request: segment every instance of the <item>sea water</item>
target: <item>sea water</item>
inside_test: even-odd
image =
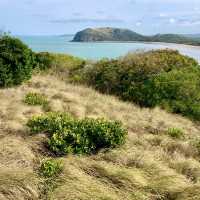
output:
[[[90,42],[86,43],[80,42],[71,42],[73,35],[67,35],[63,36],[17,36],[25,43],[36,52],[45,52],[64,53],[69,54],[83,58],[90,59],[113,58],[119,57],[124,55],[130,52],[138,51],[145,51],[155,49],[165,49],[163,48],[177,49],[183,54],[190,56],[194,58],[200,62],[200,47],[195,47],[183,45],[173,44],[155,43],[133,42]]]

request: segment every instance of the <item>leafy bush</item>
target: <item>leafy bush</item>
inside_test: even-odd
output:
[[[137,91],[136,94],[140,93],[140,95],[136,96],[134,91],[131,91],[133,96],[139,101],[141,105],[152,107],[158,105],[169,111],[176,113],[180,113],[193,119],[200,120],[200,67],[190,67],[189,68],[185,68],[162,73],[157,76],[153,77],[144,83],[142,88],[140,88],[140,91]]]
[[[41,164],[40,171],[41,175],[47,178],[54,177],[55,177],[61,173],[63,169],[63,166],[61,162],[51,159],[50,159],[43,161]]]
[[[53,64],[54,60],[54,59],[53,55],[47,52],[39,52],[41,53],[36,53],[35,56],[36,66],[41,70],[45,70],[51,68]]]
[[[32,70],[34,63],[34,55],[32,51],[24,44],[18,39],[10,37],[10,36],[5,35],[1,37],[0,38],[0,87],[7,87],[9,86],[21,84],[22,82],[31,78]]]
[[[170,128],[167,130],[167,134],[173,138],[179,139],[183,137],[184,135],[183,131],[179,128]]]
[[[85,78],[86,82],[90,85],[101,91],[101,92],[112,93],[119,95],[123,98],[127,100],[133,100],[132,96],[127,93],[130,87],[141,87],[145,81],[154,76],[159,74],[163,72],[168,72],[174,69],[180,69],[184,67],[197,66],[197,62],[193,59],[186,56],[181,55],[178,51],[170,50],[156,50],[158,51],[153,51],[141,53],[131,54],[124,57],[125,58],[111,60],[105,59],[98,62],[92,67],[88,68],[82,73]]]
[[[82,76],[82,81],[100,91],[109,94],[114,94],[120,97],[124,100],[132,101],[142,106],[151,107],[160,106],[172,112],[179,113],[198,120],[200,119],[200,69],[197,62],[193,59],[182,55],[177,51],[171,50],[158,50],[141,53],[131,54],[119,59],[109,60],[105,59],[98,62],[92,66],[83,68],[82,70],[77,72],[78,76]]]
[[[127,132],[122,126],[121,122],[111,121],[107,121],[103,119],[88,119],[88,118],[80,120],[72,118],[72,117],[64,113],[48,113],[48,114],[37,117],[32,118],[27,124],[30,128],[33,133],[46,132],[50,134],[50,138],[48,142],[50,149],[54,152],[58,154],[77,153],[79,154],[84,153],[90,153],[95,152],[103,148],[113,148],[124,143]]]

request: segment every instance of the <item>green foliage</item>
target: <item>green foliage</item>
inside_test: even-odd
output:
[[[53,55],[47,52],[39,52],[41,53],[37,53],[35,54],[35,58],[36,66],[41,70],[45,70],[51,68],[53,64],[54,59]]]
[[[80,154],[85,153],[90,153],[95,152],[103,148],[113,148],[124,143],[126,135],[127,135],[127,131],[123,128],[121,123],[116,121],[107,121],[103,119],[88,119],[88,118],[80,120],[72,118],[72,117],[64,113],[49,113],[39,117],[35,117],[28,121],[28,125],[33,133],[44,132],[49,133],[50,137],[49,142],[48,140],[49,147],[52,151],[58,154],[76,153]]]
[[[169,128],[167,131],[167,133],[170,137],[174,138],[179,139],[183,138],[184,134],[185,133],[181,130],[183,129],[177,128]]]
[[[54,159],[50,159],[43,161],[41,164],[40,171],[41,175],[45,177],[45,178],[49,178],[58,176],[62,171],[63,170],[63,166],[61,162],[60,161],[52,160]]]
[[[77,72],[78,76],[82,76],[82,81],[100,91],[109,94],[114,94],[120,97],[124,100],[132,101],[142,106],[151,107],[160,106],[174,113],[180,113],[191,118],[199,120],[200,116],[200,69],[197,62],[193,59],[182,55],[177,51],[171,50],[159,50],[147,52],[127,55],[126,57],[114,60],[102,60],[90,67],[84,68],[82,70]]]
[[[160,75],[153,77],[146,82],[141,89],[140,92],[141,93],[139,101],[140,101],[142,105],[153,107],[158,105],[172,112],[176,113],[180,113],[184,115],[195,119],[200,120],[200,71],[199,67],[191,67],[189,68],[185,68],[162,73]]]
[[[39,93],[35,93],[29,92],[31,93],[26,94],[24,101],[26,104],[31,105],[43,105],[48,103],[48,101],[45,96]]]
[[[0,87],[6,87],[21,84],[22,82],[31,78],[32,70],[34,63],[34,55],[32,51],[24,44],[18,39],[5,35],[3,35],[0,39]]]
[[[29,105],[36,106],[34,105],[38,105],[42,106],[45,111],[49,111],[50,109],[49,105],[49,101],[47,100],[46,96],[42,95],[44,94],[29,92],[31,93],[26,94],[25,99],[24,97],[24,102]]]

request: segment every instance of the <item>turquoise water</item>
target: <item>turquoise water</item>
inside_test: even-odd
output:
[[[37,52],[45,51],[59,53],[65,53],[69,54],[83,58],[91,59],[110,58],[114,58],[125,55],[129,52],[133,52],[137,50],[146,50],[166,48],[177,49],[182,53],[190,56],[196,58],[200,62],[200,47],[190,47],[182,45],[170,44],[143,43],[139,42],[133,43],[120,43],[106,42],[88,43],[70,42],[74,36],[20,36],[20,40],[21,39],[32,49]]]

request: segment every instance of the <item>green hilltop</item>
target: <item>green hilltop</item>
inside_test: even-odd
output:
[[[151,36],[145,36],[128,29],[124,29],[116,28],[106,27],[104,28],[88,28],[81,31],[77,33],[74,37],[73,42],[87,42],[108,41],[127,41],[131,42],[132,41],[153,42],[157,42],[176,43],[183,44],[196,45],[200,45],[200,40],[196,38],[182,35],[174,34],[159,34]]]

